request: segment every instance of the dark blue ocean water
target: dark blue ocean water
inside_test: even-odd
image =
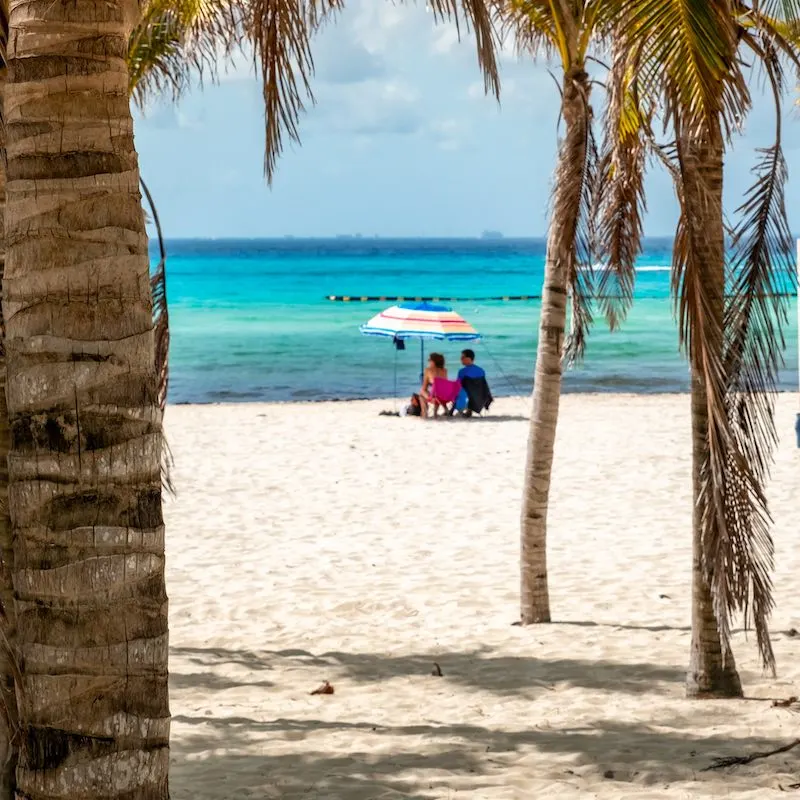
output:
[[[470,297],[539,294],[543,277],[544,242],[536,240],[407,240],[369,239],[287,240],[185,240],[168,242],[168,288],[172,334],[170,403],[269,400],[308,400],[390,396],[394,390],[394,363],[397,358],[398,393],[408,395],[418,384],[419,352],[415,344],[396,354],[390,342],[360,335],[358,327],[389,303],[332,303],[327,295],[379,295]],[[599,319],[590,337],[585,362],[565,374],[565,391],[671,392],[688,389],[688,369],[679,348],[669,291],[670,241],[650,239],[638,264],[636,302],[623,330],[610,334]],[[464,301],[453,305],[484,337],[475,348],[497,394],[527,392],[531,389],[540,303]],[[797,309],[793,298],[787,331],[786,368],[780,377],[783,389],[797,389]],[[460,345],[429,343],[455,365]]]

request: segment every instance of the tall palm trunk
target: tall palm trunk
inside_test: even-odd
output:
[[[710,588],[702,564],[702,542],[706,496],[701,490],[704,466],[707,462],[709,442],[706,376],[702,364],[691,363],[691,407],[693,444],[692,476],[693,484],[693,542],[691,622],[692,628],[690,662],[687,678],[687,695],[691,697],[735,697],[743,694],[732,651],[722,646]],[[692,238],[696,253],[695,261],[701,270],[700,285],[714,317],[714,327],[721,331],[723,322],[725,281],[725,247],[722,198],[723,190],[723,142],[719,131],[705,140],[695,138],[684,145],[685,202],[691,225],[701,234]],[[698,330],[692,335],[703,335]]]
[[[17,796],[32,800],[74,797],[99,799],[164,800],[168,797],[169,732],[167,602],[164,580],[164,539],[159,462],[162,438],[156,395],[147,248],[128,98],[127,39],[136,11],[133,2],[65,3],[36,0],[11,5],[8,80],[5,99],[8,143],[6,229],[8,246],[4,286],[8,370],[7,395],[12,437],[9,465],[9,501],[14,538],[14,581],[20,673],[17,691],[22,738],[17,777]]]
[[[553,208],[548,237],[536,364],[521,519],[521,620],[523,624],[545,623],[551,621],[546,558],[547,515],[562,378],[562,360],[566,321],[568,275],[576,259],[576,235],[582,196],[587,144],[588,106],[590,86],[584,65],[580,64],[565,73],[562,102],[565,136],[560,145],[556,170]]]
[[[6,370],[3,313],[0,304],[0,622],[2,629],[0,640],[0,800],[11,800],[14,796],[15,773],[17,758],[18,740],[14,735],[17,725],[17,713],[14,683],[14,657],[13,649],[15,622],[12,575],[13,563],[12,534],[8,508],[8,457],[10,445],[10,432],[6,396]],[[7,76],[5,67],[0,67],[0,284],[3,277],[5,262],[5,134],[3,123],[3,102]]]

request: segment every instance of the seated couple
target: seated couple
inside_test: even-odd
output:
[[[460,356],[462,365],[456,380],[449,380],[444,356],[438,353],[431,353],[419,392],[413,395],[408,413],[427,418],[429,407],[433,406],[433,416],[437,416],[440,408],[450,415],[458,411],[467,416],[487,410],[493,401],[486,378],[485,371],[474,363],[475,353],[470,349],[465,349]]]

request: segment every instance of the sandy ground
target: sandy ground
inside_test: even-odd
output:
[[[244,798],[419,798],[785,798],[781,789],[800,781],[800,749],[719,772],[701,772],[716,757],[764,750],[800,737],[800,713],[770,705],[772,700],[800,694],[800,629],[800,456],[793,434],[797,395],[782,395],[779,404],[780,443],[771,490],[776,548],[774,639],[780,670],[776,679],[760,674],[753,637],[736,633],[735,649],[747,696],[745,701],[689,702],[682,687],[689,649],[690,508],[688,399],[684,397],[565,396],[551,504],[550,577],[555,625],[517,628],[518,516],[527,425],[525,399],[501,400],[488,420],[427,422],[378,416],[391,402],[170,407],[166,418],[179,496],[167,505],[171,646],[173,800]],[[335,695],[309,696],[324,679],[335,685]],[[443,677],[432,676],[433,662],[440,663]]]

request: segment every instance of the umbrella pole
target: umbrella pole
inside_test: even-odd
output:
[[[421,365],[420,378],[420,382],[424,379],[424,339],[420,338],[421,348]]]

